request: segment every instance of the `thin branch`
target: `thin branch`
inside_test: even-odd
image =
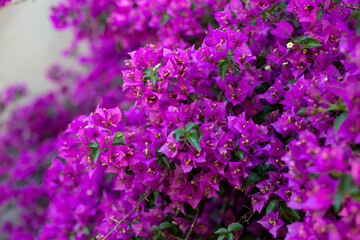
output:
[[[182,127],[182,129],[186,130],[185,129],[185,126],[184,128],[183,124],[179,118],[179,117],[176,116],[177,120],[178,120]]]
[[[251,218],[254,214],[256,212],[252,212],[248,219],[244,220],[249,224],[249,222]]]
[[[118,223],[119,221],[112,217],[110,217],[110,219]]]
[[[341,0],[341,2],[340,6],[344,8],[349,8],[355,10],[360,10],[360,7],[356,6],[353,6],[349,4],[346,4]]]
[[[168,238],[172,238],[176,240],[185,240],[181,238],[173,235],[171,234],[166,233],[162,232],[161,235]]]
[[[360,10],[360,7],[350,6],[352,5],[347,4],[345,5],[341,5],[341,7],[345,8],[349,8],[353,10]]]
[[[244,221],[247,222],[249,222],[250,219],[254,213],[253,210],[250,209],[250,212],[245,213],[239,220],[238,223],[240,223]],[[250,215],[249,219],[247,219],[245,218],[249,215]]]
[[[126,216],[124,218],[117,222],[116,226],[112,229],[110,231],[103,239],[104,240],[116,229],[118,228],[120,224],[126,220],[146,199],[147,201],[147,196],[145,196]],[[165,181],[169,174],[167,174],[161,182],[150,192],[148,196],[149,196]]]
[[[184,240],[189,240],[190,237],[192,233],[195,226],[197,220],[200,215],[202,209],[205,203],[205,199],[202,199],[199,205],[199,206],[198,210],[196,214],[189,230]]]

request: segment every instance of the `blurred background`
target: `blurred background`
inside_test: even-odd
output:
[[[46,79],[46,74],[49,68],[55,63],[60,63],[64,65],[74,65],[75,60],[61,57],[63,50],[67,48],[72,40],[72,35],[70,31],[56,31],[53,27],[49,19],[51,7],[57,3],[57,0],[28,0],[24,1],[14,0],[5,7],[0,9],[0,91],[4,90],[7,86],[17,83],[25,83],[29,91],[29,95],[21,101],[23,103],[48,90],[54,87],[52,83]],[[11,219],[16,223],[17,209],[13,208],[8,211],[1,211],[0,226],[4,225],[2,221]],[[6,114],[0,114],[0,120],[6,118]],[[7,238],[0,233],[0,239]]]
[[[52,88],[51,82],[47,81],[45,76],[49,67],[55,63],[60,63],[67,65],[74,63],[74,60],[62,58],[62,53],[69,45],[72,39],[72,35],[70,31],[57,31],[53,28],[49,18],[51,6],[55,5],[59,1],[55,0],[28,0],[24,1],[15,0],[7,6],[0,9],[0,88],[2,91],[5,87],[15,83],[26,83],[31,96],[37,95],[44,92],[48,89]]]

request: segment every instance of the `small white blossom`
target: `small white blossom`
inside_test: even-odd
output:
[[[292,48],[294,44],[292,42],[288,42],[290,43],[287,43],[287,48],[290,49]]]

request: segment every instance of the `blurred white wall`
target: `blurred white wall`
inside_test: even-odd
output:
[[[71,31],[57,31],[53,28],[49,19],[50,11],[50,7],[56,4],[59,0],[27,0],[19,3],[20,0],[13,0],[13,2],[19,2],[18,4],[12,4],[0,9],[0,90],[13,83],[24,82],[26,83],[32,95],[44,92],[52,86],[51,82],[47,81],[45,77],[46,72],[53,63],[62,61],[62,52],[69,44],[72,39]]]

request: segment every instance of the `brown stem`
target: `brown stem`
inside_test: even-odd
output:
[[[173,235],[171,234],[166,233],[162,232],[161,235],[168,238],[172,238],[176,240],[185,240],[181,238]]]
[[[189,240],[190,237],[192,233],[195,226],[197,220],[200,215],[202,209],[205,203],[205,199],[202,199],[199,205],[199,207],[194,219],[188,232],[184,240]]]
[[[341,0],[341,5],[340,6],[344,8],[349,8],[355,10],[360,10],[360,7],[356,7],[349,4],[346,4],[342,1]]]
[[[242,216],[238,221],[238,223],[240,223],[244,221],[244,220],[247,221],[249,220],[246,220],[247,216],[251,214],[252,217],[253,212],[251,209],[250,211]]]
[[[219,98],[219,102],[220,100],[221,102],[224,95],[225,91],[222,90]]]
[[[104,240],[116,229],[117,229],[119,225],[127,219],[146,199],[147,201],[147,196],[145,196],[127,215],[124,218],[117,222],[116,226],[112,229],[110,231],[103,239]],[[167,174],[161,182],[150,192],[148,196],[150,196],[161,184],[165,181],[169,174]]]

